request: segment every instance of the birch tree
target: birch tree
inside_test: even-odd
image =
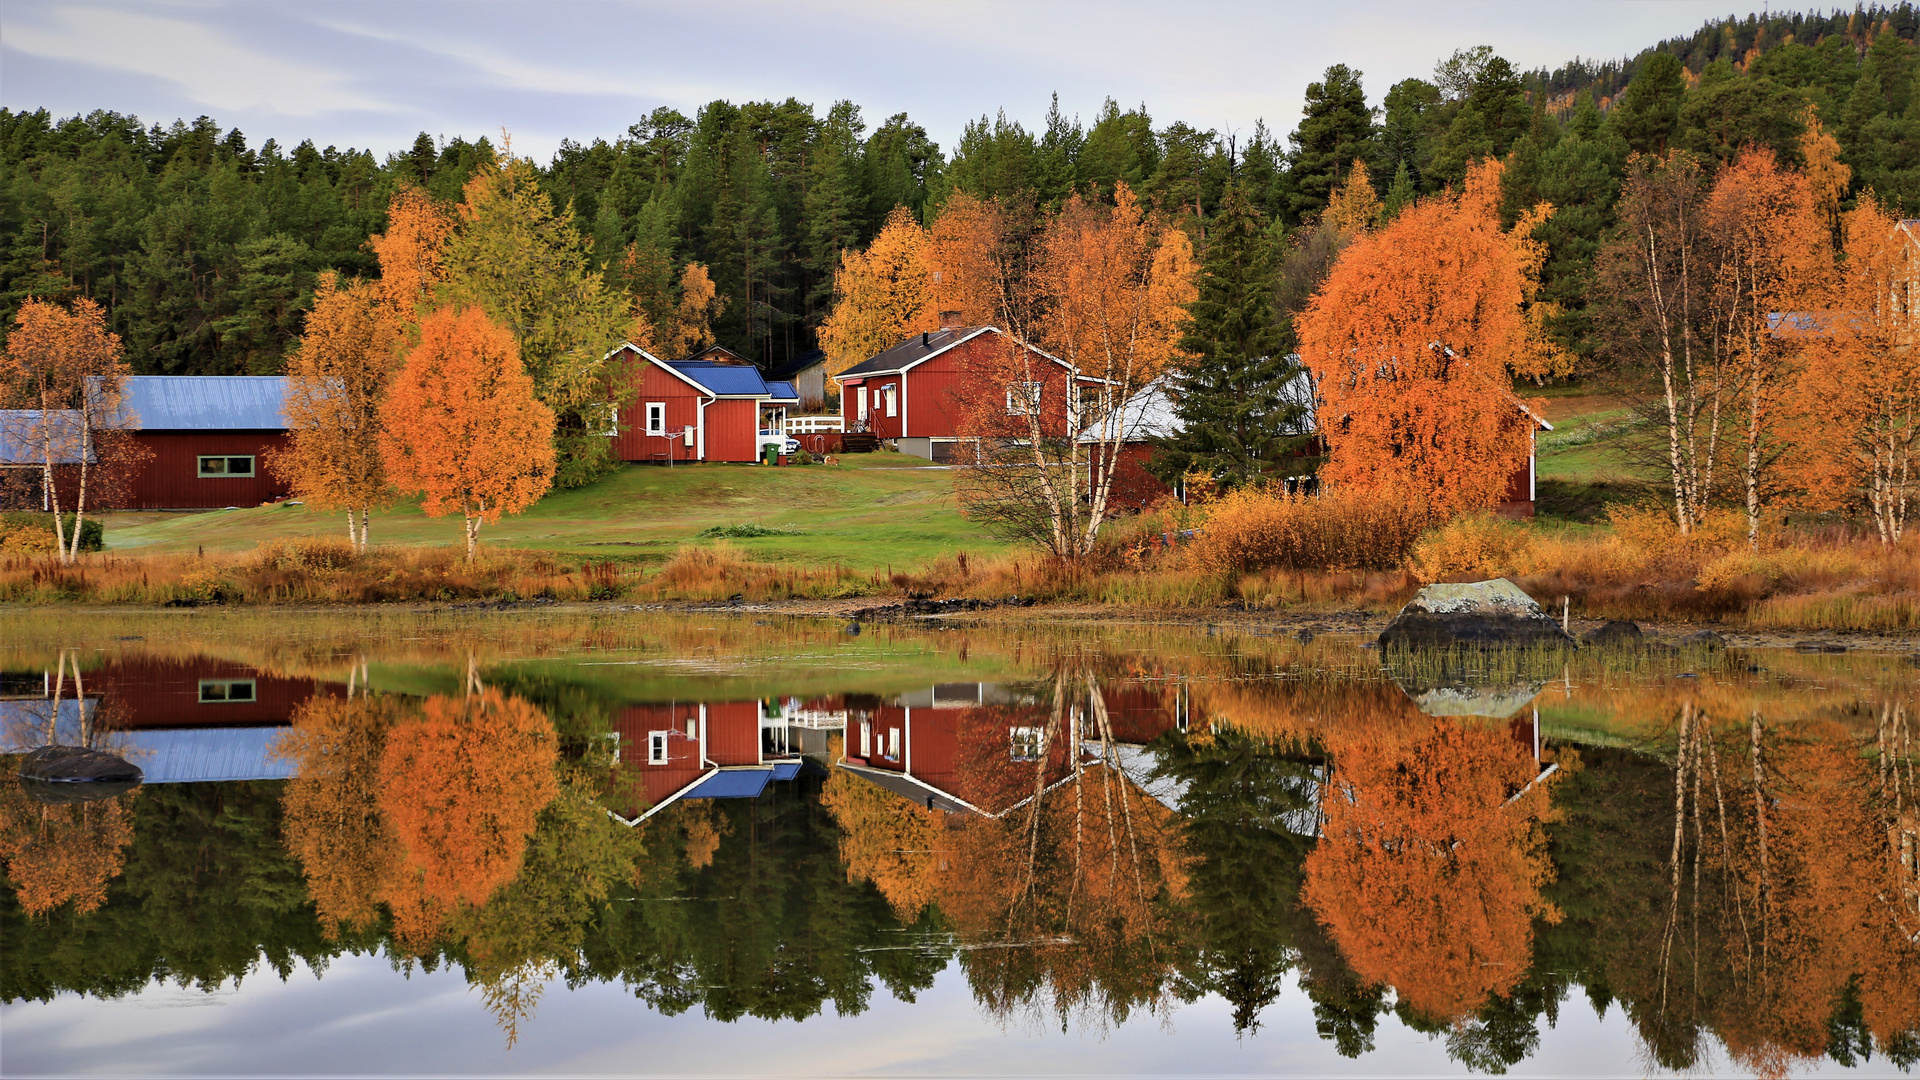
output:
[[[124,428],[137,421],[127,413],[124,396],[128,373],[119,336],[106,330],[103,310],[89,298],[75,300],[70,311],[52,303],[29,298],[20,308],[0,361],[0,392],[14,409],[5,420],[9,440],[32,451],[41,468],[45,504],[52,514],[60,563],[71,566],[80,554],[82,526],[91,486],[123,477],[143,454],[125,437]],[[72,468],[72,503],[65,504],[59,469],[62,465]]]

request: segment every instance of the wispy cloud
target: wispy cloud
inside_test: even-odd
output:
[[[346,111],[397,112],[392,104],[353,86],[346,76],[313,63],[251,49],[204,19],[173,18],[117,7],[63,6],[18,8],[7,19],[5,46],[36,57],[70,62],[121,74],[133,73],[163,80],[188,99],[221,111],[264,110],[296,117],[310,117]]]

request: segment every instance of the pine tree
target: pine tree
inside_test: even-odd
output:
[[[1273,473],[1303,444],[1298,433],[1308,409],[1286,398],[1286,387],[1302,372],[1298,362],[1281,353],[1282,333],[1274,308],[1275,260],[1265,221],[1237,185],[1228,190],[1211,228],[1211,241],[1198,282],[1198,297],[1189,309],[1191,321],[1180,348],[1191,357],[1172,374],[1171,390],[1181,431],[1162,440],[1153,460],[1153,471],[1170,480],[1192,470],[1214,475],[1232,486]]]
[[[1360,73],[1337,63],[1327,69],[1322,81],[1308,85],[1301,123],[1291,137],[1294,147],[1289,175],[1291,220],[1297,221],[1324,207],[1330,190],[1338,183],[1356,158],[1365,159],[1374,155],[1373,110],[1367,105]]]

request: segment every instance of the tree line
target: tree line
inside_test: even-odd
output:
[[[558,215],[570,214],[607,284],[659,308],[689,263],[708,266],[718,303],[714,340],[765,365],[777,365],[813,349],[832,306],[841,253],[869,245],[897,206],[927,225],[954,192],[1058,207],[1073,193],[1105,199],[1123,182],[1146,203],[1180,216],[1203,242],[1235,185],[1276,234],[1307,227],[1357,157],[1368,162],[1375,192],[1391,204],[1464,182],[1468,165],[1491,156],[1509,161],[1505,214],[1543,200],[1556,205],[1542,287],[1565,311],[1554,332],[1571,351],[1602,365],[1587,309],[1593,255],[1610,225],[1629,154],[1683,147],[1725,163],[1744,145],[1765,145],[1794,162],[1808,104],[1837,139],[1853,178],[1846,200],[1869,186],[1898,213],[1920,213],[1920,117],[1913,116],[1915,11],[1905,4],[1832,16],[1780,15],[1721,21],[1617,63],[1573,62],[1554,71],[1523,72],[1485,47],[1455,52],[1429,78],[1402,80],[1370,100],[1361,71],[1337,64],[1309,85],[1298,129],[1283,137],[1257,122],[1249,132],[1208,131],[1109,101],[1087,122],[1052,108],[1039,131],[995,114],[972,122],[946,151],[905,113],[874,124],[850,101],[819,110],[796,100],[709,104],[691,116],[661,107],[617,137],[566,143],[534,177]],[[206,117],[165,127],[106,110],[59,120],[42,110],[0,110],[0,317],[8,322],[25,297],[95,299],[126,344],[134,372],[176,374],[278,373],[301,331],[322,271],[365,276],[377,270],[367,239],[383,230],[393,192],[410,183],[451,204],[477,167],[501,150],[490,139],[419,140],[382,160],[365,150],[252,142]]]

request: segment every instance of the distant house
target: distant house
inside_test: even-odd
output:
[[[914,335],[833,377],[840,388],[844,432],[869,432],[881,439],[894,440],[899,451],[936,461],[950,460],[955,444],[972,437],[964,429],[962,401],[985,402],[994,407],[1003,401],[1009,416],[1038,407],[1048,429],[1069,434],[1069,384],[1078,389],[1098,387],[1103,380],[1074,375],[1067,363],[1027,345],[1040,380],[1018,385],[981,385],[988,352],[1004,332],[992,326],[945,325],[941,330]]]
[[[638,782],[628,796],[634,802],[613,816],[634,825],[684,799],[756,798],[775,780],[792,780],[802,769],[802,759],[787,748],[783,719],[769,716],[761,700],[702,703],[661,703],[627,706],[615,717],[612,727],[618,741],[620,769]]]
[[[122,507],[129,509],[175,509],[255,506],[287,495],[290,488],[268,471],[266,458],[290,445],[284,410],[287,380],[282,377],[242,376],[136,376],[126,379],[124,410],[136,443],[152,455],[130,478]]]
[[[1170,490],[1143,467],[1151,458],[1156,440],[1179,434],[1184,429],[1176,411],[1170,379],[1163,375],[1138,391],[1107,423],[1119,425],[1123,441],[1111,494],[1112,503],[1121,507],[1146,507]],[[1539,431],[1553,432],[1553,426],[1515,398],[1514,403],[1526,422],[1528,453],[1526,466],[1510,476],[1503,501],[1495,508],[1499,514],[1512,517],[1531,517],[1534,513],[1537,491],[1535,438]],[[1284,387],[1281,394],[1291,402],[1303,405],[1308,409],[1296,434],[1312,434],[1317,430],[1315,416],[1316,398],[1310,375],[1303,371]],[[1080,436],[1082,443],[1097,443],[1111,437],[1112,426],[1099,425],[1086,429]]]
[[[826,357],[824,351],[816,349],[794,357],[786,363],[773,368],[767,372],[768,380],[790,383],[798,395],[798,412],[807,413],[817,412],[824,407],[826,392]]]
[[[626,415],[616,416],[612,450],[615,460],[669,464],[681,462],[752,462],[759,459],[762,442],[783,441],[785,415],[799,401],[791,384],[767,382],[757,367],[717,345],[682,361],[665,361],[628,341],[608,353],[608,361],[634,394]]]
[[[0,509],[21,510],[51,510],[53,493],[47,482],[46,427],[53,426],[53,484],[68,507],[77,484],[82,445],[79,411],[0,410]],[[86,462],[96,464],[97,458],[89,452]]]

